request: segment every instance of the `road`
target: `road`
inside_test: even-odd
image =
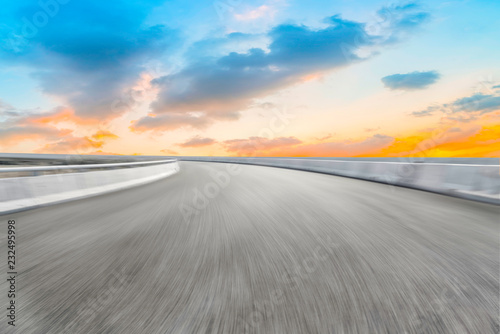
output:
[[[0,323],[0,332],[8,333],[344,333],[495,333],[498,329],[499,303],[499,208],[491,205],[381,184],[321,174],[267,167],[181,161],[181,172],[155,183],[119,192],[1,217],[3,221],[15,218],[17,226],[17,326],[9,327],[4,314]],[[7,259],[6,224],[2,224],[0,252]],[[2,279],[0,297],[2,310],[7,306],[7,281]],[[7,273],[6,260],[1,260],[1,273]]]

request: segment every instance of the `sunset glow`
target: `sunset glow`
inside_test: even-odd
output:
[[[2,14],[0,58],[0,148],[2,152],[82,154],[337,157],[500,157],[500,81],[498,32],[500,27],[497,15],[500,3],[493,1],[430,1],[388,3],[380,1],[359,0],[346,2],[319,1],[313,8],[308,3],[288,0],[263,0],[239,2],[150,1],[130,2],[74,1],[59,5],[43,25],[32,18],[46,10],[35,1],[6,4]]]

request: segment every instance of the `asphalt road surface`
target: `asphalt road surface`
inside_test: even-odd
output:
[[[7,219],[15,219],[17,227],[16,327],[8,326],[6,316],[8,281],[1,279],[0,333],[272,333],[497,333],[499,317],[499,207],[381,184],[321,174],[267,167],[211,163],[181,162],[181,170],[178,174],[152,184],[105,195],[1,217],[0,254],[2,276],[7,277]]]

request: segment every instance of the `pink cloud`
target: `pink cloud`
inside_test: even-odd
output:
[[[282,137],[271,139],[263,137],[258,137],[254,136],[247,139],[239,139],[227,140],[223,142],[224,147],[228,152],[235,153],[239,155],[256,155],[265,154],[265,152],[270,150],[297,145],[303,142],[294,137]]]
[[[211,145],[217,142],[212,138],[205,138],[198,136],[196,136],[192,138],[183,143],[178,144],[178,146],[185,147],[199,147]]]
[[[237,20],[244,21],[248,21],[258,19],[264,17],[269,17],[273,18],[277,11],[277,10],[271,7],[266,5],[262,5],[255,9],[241,14],[236,14],[234,15]]]
[[[229,153],[235,153],[242,156],[312,156],[310,157],[354,156],[371,153],[387,147],[394,142],[394,138],[386,135],[377,134],[365,139],[356,141],[350,140],[335,142],[327,142],[311,144],[306,144],[294,137],[282,137],[273,139],[269,139],[260,137],[251,137],[247,139],[240,139],[228,140],[222,143]]]

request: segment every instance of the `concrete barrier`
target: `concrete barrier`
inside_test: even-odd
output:
[[[134,163],[67,166],[52,167],[11,168],[11,170],[28,171],[39,171],[59,169],[89,170],[107,168],[107,170],[90,171],[82,172],[22,177],[6,178],[0,179],[0,214],[4,214],[42,206],[64,202],[124,189],[148,183],[170,176],[179,170],[179,166],[176,160]]]
[[[345,160],[335,159],[291,158],[255,158],[233,157],[179,157],[179,160],[246,164],[295,169],[349,177],[428,191],[458,197],[500,205],[500,167],[497,159],[486,160],[492,164],[476,164],[475,161],[485,162],[485,160],[464,159],[456,159],[457,163],[448,162],[444,163],[428,162],[440,160],[425,159],[428,161],[416,163],[411,162],[377,159],[381,161],[354,159]],[[463,161],[468,163],[459,163]]]
[[[500,168],[499,164],[449,163],[434,163],[430,162],[418,163],[390,161],[375,161],[299,158],[250,158],[228,157],[180,157],[179,160],[247,164],[294,169],[343,176],[429,191],[447,195],[500,205]],[[98,195],[109,192],[132,187],[162,179],[177,172],[180,169],[176,160],[165,161],[113,164],[107,164],[18,168],[2,169],[10,172],[14,170],[35,172],[54,169],[84,170],[94,168],[109,168],[105,170],[24,177],[0,178],[0,214],[6,213]]]

